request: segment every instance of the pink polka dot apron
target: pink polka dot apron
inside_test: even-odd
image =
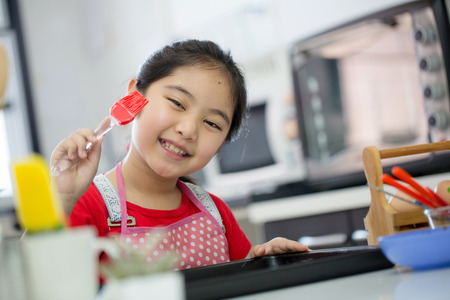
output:
[[[228,251],[228,245],[224,232],[216,219],[212,215],[208,209],[204,206],[185,183],[178,181],[177,185],[180,190],[184,194],[199,208],[199,212],[184,219],[165,227],[143,227],[136,223],[136,227],[129,227],[125,194],[121,170],[121,162],[116,167],[116,174],[119,192],[121,216],[121,238],[127,243],[131,244],[133,249],[145,251],[147,262],[155,262],[165,255],[172,254],[174,270],[184,269],[215,264],[224,263],[230,261]]]

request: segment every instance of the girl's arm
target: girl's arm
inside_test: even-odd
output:
[[[72,133],[70,136],[59,143],[52,153],[50,162],[52,166],[59,160],[65,160],[70,161],[80,158],[79,162],[71,168],[63,172],[57,176],[52,176],[52,182],[56,187],[65,212],[69,217],[78,199],[86,192],[97,172],[101,151],[101,145],[102,139],[98,140],[95,137],[95,132],[90,129],[84,128]],[[86,145],[90,141],[93,145],[90,151],[86,152]]]
[[[311,251],[308,247],[295,241],[284,238],[278,237],[273,239],[268,242],[261,245],[257,245],[252,248],[250,252],[250,257],[252,258],[267,255],[271,255],[287,253],[292,252],[300,252]]]

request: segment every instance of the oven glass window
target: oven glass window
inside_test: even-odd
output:
[[[375,146],[381,149],[417,144],[427,143],[429,138],[427,115],[424,107],[427,102],[430,106],[432,101],[425,102],[420,81],[420,69],[417,63],[416,44],[412,36],[414,29],[411,13],[403,13],[390,18],[367,21],[319,36],[315,39],[297,44],[293,60],[297,110],[303,148],[310,174],[319,176],[345,173],[362,169],[361,153],[364,147]]]

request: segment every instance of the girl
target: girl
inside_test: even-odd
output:
[[[52,153],[51,162],[67,157],[71,159],[82,158],[77,165],[53,179],[59,192],[66,212],[73,226],[91,224],[97,228],[99,236],[105,236],[113,232],[132,238],[125,239],[138,247],[145,242],[145,237],[158,228],[164,228],[167,234],[160,246],[162,251],[175,250],[179,256],[177,268],[181,269],[243,259],[249,254],[253,257],[287,252],[308,251],[307,246],[282,238],[278,238],[252,248],[248,240],[225,203],[217,197],[204,191],[199,187],[181,180],[185,176],[201,170],[228,140],[237,134],[246,110],[246,91],[244,77],[229,53],[225,53],[214,43],[209,41],[187,40],[168,45],[149,58],[141,67],[137,77],[131,80],[128,86],[128,92],[139,91],[149,102],[132,123],[130,148],[127,155],[115,168],[104,174],[96,176],[101,150],[102,139],[96,140],[94,131],[87,129],[79,129],[60,143]],[[85,152],[87,142],[94,143],[90,152]],[[159,251],[154,251],[152,256],[157,256]],[[148,262],[156,257],[148,257]]]

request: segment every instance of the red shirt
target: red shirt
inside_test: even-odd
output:
[[[106,206],[102,197],[96,186],[92,183],[86,193],[79,199],[74,208],[70,217],[69,221],[72,226],[93,225],[97,230],[99,236],[106,236],[112,232],[120,232],[120,226],[110,228],[107,223],[108,213]],[[182,194],[182,199],[181,204],[177,209],[171,210],[157,210],[144,208],[127,201],[127,212],[129,216],[133,216],[136,221],[136,226],[155,227],[169,225],[201,211],[193,204],[185,194]],[[244,259],[250,251],[251,245],[248,239],[239,226],[235,218],[227,204],[223,200],[211,194],[210,195],[221,215],[226,231],[225,235],[228,241],[230,260],[235,260]]]

